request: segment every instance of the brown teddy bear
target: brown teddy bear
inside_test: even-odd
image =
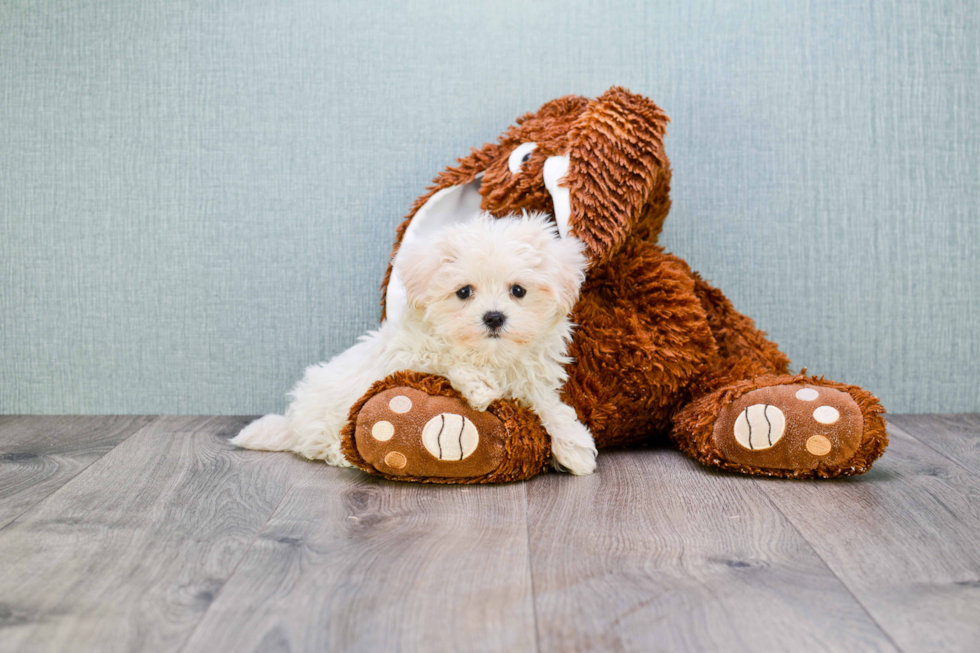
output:
[[[825,478],[865,473],[888,445],[879,399],[863,389],[788,371],[788,358],[717,289],[656,243],[669,209],[670,165],[663,148],[668,118],[652,101],[616,86],[595,100],[574,96],[556,99],[517,120],[495,143],[486,144],[437,176],[428,193],[417,201],[397,232],[392,261],[403,241],[424,239],[445,224],[469,219],[483,209],[496,217],[533,210],[554,215],[562,236],[573,234],[586,244],[590,267],[572,318],[577,325],[569,353],[574,358],[562,396],[593,434],[598,447],[637,446],[666,437],[703,464],[748,474],[800,478]],[[346,458],[361,469],[394,480],[451,483],[499,482],[530,478],[547,468],[550,457],[549,437],[534,414],[521,404],[498,399],[485,412],[473,411],[444,378],[404,371],[380,381],[352,407],[341,445]],[[479,441],[470,456],[444,458],[421,437],[428,427],[427,440],[465,437]],[[404,306],[404,289],[390,265],[382,286],[384,310],[392,317]],[[394,426],[394,434],[383,441],[372,437],[372,426],[383,419]]]

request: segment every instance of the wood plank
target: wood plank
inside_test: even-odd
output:
[[[757,481],[897,645],[905,651],[936,650],[967,651],[980,649],[980,478],[899,430],[890,427],[891,445],[867,475],[838,481],[797,483]]]
[[[445,486],[392,483],[351,470],[311,464],[297,481],[241,565],[223,589],[186,647],[186,652],[241,651],[532,651],[535,647],[532,597],[528,561],[524,486],[517,484],[490,486]]]
[[[529,482],[529,536],[540,651],[546,651],[795,651],[891,651],[895,649],[842,584],[750,478],[710,472],[675,451],[602,451],[597,475],[578,478],[552,474]]]
[[[0,420],[0,529],[59,488],[153,419],[149,416],[2,416]]]
[[[980,474],[980,414],[953,414],[951,415],[903,415],[889,416],[888,420],[890,427],[895,427],[958,463]]]
[[[288,489],[293,474],[306,464],[296,458],[239,450],[225,441],[248,420],[237,418],[160,418],[137,432],[52,495],[0,531],[0,620],[2,627],[0,650],[87,651],[178,650]]]

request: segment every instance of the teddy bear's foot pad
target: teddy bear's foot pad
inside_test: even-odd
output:
[[[498,468],[503,460],[505,428],[498,418],[489,413],[472,409],[461,399],[431,395],[409,387],[396,387],[384,391],[369,399],[358,414],[355,430],[355,442],[358,452],[366,462],[384,474],[394,476],[444,478],[468,478],[486,475]]]
[[[746,393],[723,409],[715,424],[712,436],[713,442],[720,455],[727,461],[754,467],[788,470],[809,470],[821,465],[834,466],[843,464],[855,454],[861,442],[863,430],[863,419],[859,406],[849,394],[833,388],[798,383],[765,387]]]

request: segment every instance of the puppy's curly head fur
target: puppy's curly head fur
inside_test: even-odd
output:
[[[409,305],[438,337],[456,346],[490,351],[517,350],[536,342],[566,318],[577,300],[580,286],[584,280],[586,263],[582,243],[574,238],[559,239],[550,217],[540,214],[529,214],[522,217],[493,218],[487,214],[470,223],[450,226],[442,230],[432,241],[407,244],[398,257],[396,269],[404,284]]]

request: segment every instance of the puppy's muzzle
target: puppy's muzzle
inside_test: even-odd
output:
[[[487,311],[482,318],[483,323],[491,332],[491,334],[495,336],[500,329],[506,323],[506,317],[502,312],[496,311]]]

